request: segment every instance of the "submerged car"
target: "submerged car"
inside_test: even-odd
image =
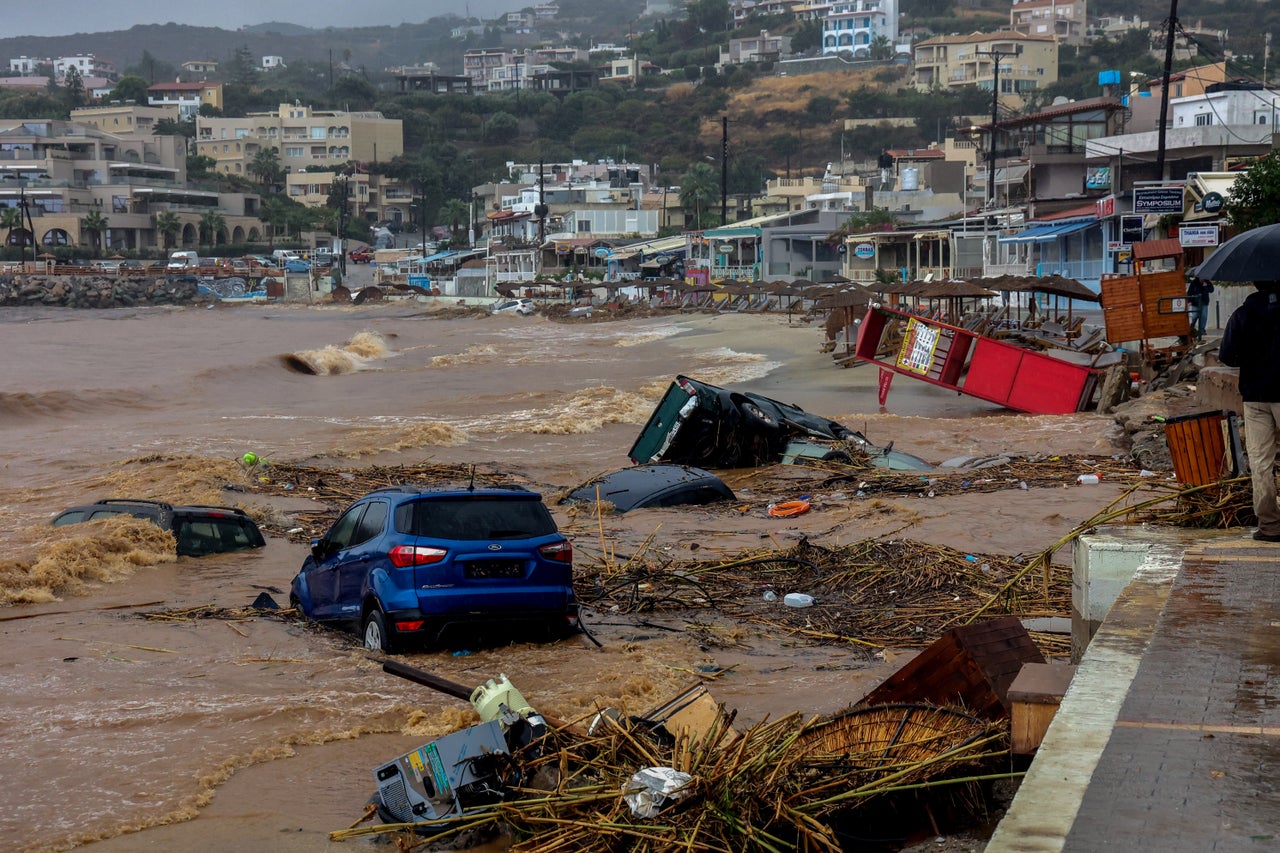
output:
[[[92,504],[72,507],[57,514],[51,522],[55,527],[125,514],[150,521],[160,527],[173,533],[179,556],[202,556],[264,547],[265,541],[256,523],[242,510],[237,508],[194,505],[188,506],[175,506],[159,501],[124,499],[103,499]]]
[[[672,464],[647,464],[624,469],[592,479],[568,494],[560,503],[609,502],[620,514],[638,508],[686,505],[700,505],[736,499],[732,490],[714,474],[701,468]]]
[[[309,620],[358,627],[365,648],[394,654],[411,640],[436,641],[448,630],[462,627],[532,625],[562,637],[577,629],[578,608],[572,584],[573,545],[561,534],[539,494],[520,488],[425,489],[411,485],[377,489],[352,504],[323,537],[312,542],[311,553],[291,583],[291,602]]]
[[[726,468],[744,467],[810,458],[852,460],[853,454],[867,454],[872,465],[898,470],[931,470],[934,466],[922,459],[889,447],[879,448],[861,434],[835,421],[806,412],[802,408],[753,393],[728,390],[684,376],[677,376],[654,410],[628,453],[636,465],[662,461],[690,465]]]

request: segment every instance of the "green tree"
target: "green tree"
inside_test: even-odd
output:
[[[707,224],[703,218],[709,218],[709,210],[719,195],[719,179],[714,170],[706,163],[696,163],[691,166],[681,182],[679,196],[682,207],[687,211],[693,210],[693,224],[695,229],[703,229]]]
[[[883,35],[877,35],[872,40],[870,46],[870,58],[877,60],[889,59],[893,57],[894,50],[893,46],[887,37]]]
[[[205,180],[217,177],[215,171],[217,162],[214,158],[203,155],[193,155],[188,155],[186,160],[187,176],[189,180]]]
[[[148,83],[141,77],[134,75],[129,75],[121,78],[112,89],[109,96],[113,100],[118,100],[122,102],[133,101],[138,104],[146,104]]]
[[[464,223],[469,224],[470,214],[470,209],[467,202],[454,198],[446,200],[439,210],[437,216],[440,222],[448,227],[453,237],[457,237],[461,230],[466,231],[461,227]]]
[[[16,207],[5,206],[0,208],[0,228],[5,229],[6,236],[5,241],[5,245],[9,245],[13,243],[13,231],[23,228],[23,222],[21,211]]]
[[[1227,194],[1225,209],[1233,225],[1241,231],[1280,221],[1280,150],[1275,150],[1258,159],[1234,181]]]
[[[263,198],[261,205],[259,206],[258,219],[264,223],[268,239],[269,247],[273,248],[275,236],[279,228],[285,224],[288,204],[284,196],[272,195]]]
[[[233,52],[230,58],[223,66],[224,75],[227,82],[244,87],[250,87],[258,82],[258,76],[252,53],[246,45],[242,45]]]
[[[177,235],[181,232],[183,225],[177,214],[171,211],[164,211],[157,214],[155,218],[156,231],[162,236],[164,249],[168,251],[175,245]]]
[[[104,217],[97,211],[91,211],[82,217],[80,225],[82,233],[89,235],[92,239],[93,248],[95,257],[100,257],[102,240],[109,226],[108,219]]]
[[[505,111],[495,113],[484,121],[481,130],[482,139],[490,143],[510,143],[519,137],[519,123],[515,116]]]
[[[255,177],[259,183],[266,187],[278,187],[285,182],[285,171],[280,163],[277,151],[274,147],[264,147],[257,152],[247,166],[248,173]]]
[[[77,67],[69,65],[64,76],[63,88],[67,102],[72,108],[80,106],[85,102],[85,90],[82,77]]]
[[[210,210],[200,216],[199,230],[202,239],[207,238],[206,243],[212,251],[216,245],[219,233],[226,227],[225,219],[221,213],[215,210]]]

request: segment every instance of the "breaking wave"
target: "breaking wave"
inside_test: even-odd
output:
[[[0,392],[0,423],[15,423],[19,421],[46,418],[54,419],[69,415],[77,415],[115,410],[126,410],[131,411],[146,407],[147,398],[141,393],[109,389],[84,389],[75,391],[17,392]]]
[[[666,339],[680,334],[687,330],[683,326],[672,324],[667,324],[632,332],[628,330],[612,344],[618,347],[631,347]]]
[[[492,360],[498,356],[498,349],[489,343],[479,345],[473,345],[458,353],[453,353],[432,357],[431,362],[432,367],[445,367],[457,365],[484,363]]]
[[[729,348],[720,348],[699,353],[700,357],[707,359],[710,363],[698,369],[695,378],[711,384],[725,386],[761,378],[781,366],[780,362],[772,361],[762,354],[752,353],[741,353]]]
[[[335,450],[329,451],[328,455],[343,458],[357,458],[382,452],[393,452],[429,446],[456,446],[466,443],[470,438],[465,430],[444,422],[432,421],[385,427],[363,427],[349,431],[342,438],[342,445]]]
[[[112,583],[125,579],[140,569],[176,560],[176,546],[172,534],[142,519],[122,515],[98,521],[53,528],[53,535],[39,548],[35,559],[7,558],[0,560],[0,603],[8,604],[49,602],[74,593],[93,583]]]
[[[316,350],[308,350],[281,355],[280,360],[289,370],[308,375],[337,375],[351,373],[364,369],[370,362],[387,357],[391,352],[384,338],[376,332],[362,331],[340,347],[332,345]]]
[[[546,410],[518,413],[527,425],[522,431],[538,434],[555,435],[572,435],[596,432],[605,425],[622,423],[641,424],[646,422],[652,410],[652,402],[639,394],[622,391],[614,387],[601,385],[583,389],[573,393],[561,403]]]

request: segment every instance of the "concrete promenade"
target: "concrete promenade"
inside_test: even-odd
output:
[[[1239,538],[1217,539],[1189,548],[1181,558],[1149,559],[1124,591],[1089,646],[1037,756],[1014,801],[986,849],[990,853],[1066,851],[1259,851],[1280,849],[1280,545],[1255,542],[1243,531]]]

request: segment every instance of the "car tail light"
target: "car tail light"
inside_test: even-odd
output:
[[[449,552],[445,549],[405,545],[399,545],[389,551],[388,556],[393,566],[400,568],[438,563],[444,559]]]
[[[426,620],[415,620],[411,621],[395,622],[394,624],[397,631],[402,632],[411,632],[421,630]]]
[[[541,555],[550,560],[561,562],[572,563],[573,559],[573,548],[571,543],[564,539],[563,541],[547,544],[540,547],[539,551]]]

